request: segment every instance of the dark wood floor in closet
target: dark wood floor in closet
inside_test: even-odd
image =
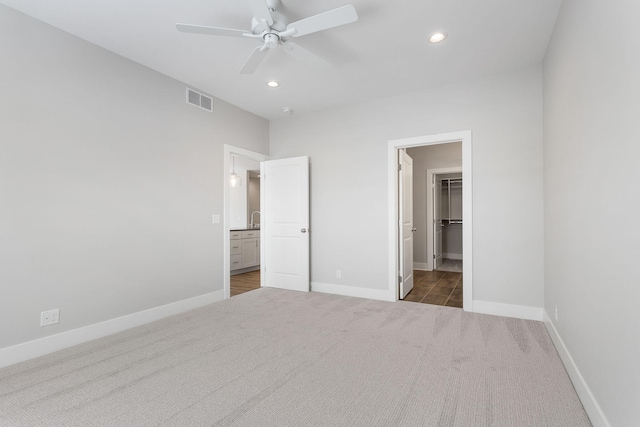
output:
[[[414,270],[414,287],[407,295],[404,300],[407,301],[439,305],[462,308],[463,295],[462,284],[463,284],[462,273],[437,271],[424,271]]]

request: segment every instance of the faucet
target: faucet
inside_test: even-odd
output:
[[[254,214],[256,214],[260,215],[260,212],[259,211],[255,211],[251,213],[250,228],[255,228],[259,227],[259,224],[255,224],[254,221]]]

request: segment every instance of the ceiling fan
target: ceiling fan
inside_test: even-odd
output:
[[[358,17],[354,5],[347,5],[303,19],[290,23],[286,17],[277,10],[281,0],[246,0],[254,16],[252,20],[251,32],[235,29],[178,23],[175,25],[179,31],[191,33],[222,36],[255,38],[261,41],[261,45],[256,48],[240,70],[240,74],[250,74],[254,72],[265,58],[270,50],[280,46],[284,52],[312,66],[321,67],[332,66],[328,62],[306,49],[291,41],[289,39],[329,29],[357,21]]]

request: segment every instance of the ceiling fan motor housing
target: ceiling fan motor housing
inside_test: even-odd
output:
[[[252,18],[252,33],[255,35],[261,34],[265,32],[271,32],[277,34],[286,30],[288,23],[288,21],[285,16],[278,12],[270,12],[274,23],[270,27],[264,22],[259,22],[256,18]]]

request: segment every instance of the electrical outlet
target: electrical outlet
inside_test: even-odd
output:
[[[50,310],[41,312],[41,318],[40,325],[41,327],[59,323],[59,309],[53,309],[55,310]]]
[[[557,323],[558,319],[558,308],[556,304],[555,306],[555,320]]]
[[[336,270],[336,278],[340,279],[341,277],[341,270],[337,269],[339,270]]]

